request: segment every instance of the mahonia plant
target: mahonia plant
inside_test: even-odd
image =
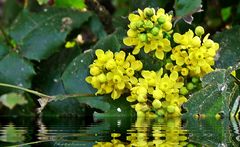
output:
[[[200,26],[197,26],[194,31],[189,29],[188,31],[183,34],[173,31],[172,24],[172,15],[165,13],[165,9],[160,8],[156,12],[154,8],[146,8],[143,10],[138,9],[138,14],[130,14],[128,18],[130,22],[128,26],[127,36],[123,40],[124,44],[133,48],[132,53],[128,53],[128,55],[123,51],[113,53],[111,50],[105,52],[101,49],[97,49],[95,52],[97,59],[89,66],[90,70],[90,76],[86,77],[86,81],[92,85],[97,90],[96,94],[111,94],[112,99],[119,99],[123,93],[130,95],[125,98],[136,111],[138,116],[163,116],[167,117],[180,116],[182,104],[187,101],[188,94],[194,91],[200,84],[200,78],[208,73],[214,71],[213,67],[215,63],[214,59],[220,45],[209,39],[209,34],[205,35],[204,28]],[[159,65],[159,70],[157,71],[143,69],[143,64],[150,64],[148,63],[143,63],[136,58],[142,48],[146,54],[148,54],[154,59],[162,61],[163,65]]]

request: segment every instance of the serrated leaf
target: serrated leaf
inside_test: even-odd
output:
[[[85,2],[84,4],[84,0],[55,0],[55,6],[60,7],[70,8],[77,9],[82,9],[86,7]]]
[[[26,10],[22,11],[22,12],[11,27],[9,33],[11,37],[15,40],[20,47],[19,52],[25,57],[29,59],[38,60],[44,59],[48,57],[59,50],[59,47],[63,44],[68,33],[72,30],[81,26],[92,14],[88,12],[83,12],[66,9],[49,8],[44,10],[43,12],[36,13],[32,13]]]
[[[5,94],[0,97],[0,102],[3,102],[1,103],[10,109],[12,109],[17,105],[23,105],[28,103],[24,96],[20,94],[14,93],[7,93],[9,94]]]
[[[94,58],[93,51],[89,51],[85,53],[83,53],[81,54],[74,59],[73,60],[67,67],[62,76],[63,84],[64,84],[64,88],[66,92],[72,94],[76,93],[81,94],[94,94],[96,90],[93,89],[90,84],[88,84],[85,80],[85,79],[89,74],[88,66],[91,64]]]
[[[58,95],[62,94],[62,95],[66,94],[61,77],[68,64],[82,51],[76,48],[66,49],[63,48],[61,52],[55,54],[46,60],[42,61],[40,66],[39,67],[38,76],[37,74],[34,80],[34,82],[35,88],[46,94],[51,95]],[[86,111],[86,107],[85,106],[80,104],[77,99],[66,99],[63,101],[55,101],[49,102],[45,108],[43,109],[42,114],[44,116],[50,116],[54,117],[59,116],[85,116]]]
[[[216,66],[218,68],[225,68],[225,69],[236,64],[240,61],[240,43],[239,45],[240,39],[240,26],[238,25],[239,26],[234,26],[232,29],[226,30],[220,33],[216,33],[216,35],[214,35],[214,41],[218,42],[220,47],[220,49],[218,53],[219,58],[217,59]]]
[[[197,92],[193,93],[189,100],[184,105],[188,112],[187,115],[190,115],[203,114],[208,117],[215,117],[215,115],[219,113],[223,113],[225,117],[226,116],[229,116],[229,113],[232,106],[231,104],[236,98],[236,93],[238,93],[238,86],[234,83],[234,79],[232,78],[227,70],[217,70],[212,73],[208,74],[204,77],[202,82],[203,88]]]
[[[27,88],[31,87],[31,81],[32,77],[35,73],[35,72],[31,63],[19,56],[18,54],[12,52],[2,57],[4,58],[0,59],[0,82],[5,83],[21,86]],[[0,94],[1,93],[5,91],[9,91],[10,90],[8,87],[8,90],[3,90],[2,86]]]

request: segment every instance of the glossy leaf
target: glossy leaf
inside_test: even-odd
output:
[[[81,54],[74,59],[73,60],[66,68],[66,69],[63,73],[62,78],[64,86],[64,90],[65,89],[67,93],[72,94],[76,93],[81,94],[94,94],[96,90],[93,89],[90,84],[88,84],[85,80],[85,79],[89,74],[88,66],[91,64],[94,58],[93,51],[89,51],[85,53],[83,53]]]
[[[26,10],[22,11],[22,12],[11,27],[10,30],[10,35],[17,43],[20,47],[19,52],[25,57],[29,59],[39,60],[44,59],[48,57],[59,50],[61,45],[63,44],[68,33],[72,30],[80,27],[83,23],[87,21],[91,14],[91,13],[87,12],[83,12],[75,11],[67,9],[62,9],[50,8],[43,11],[44,12],[35,13],[31,13]]]
[[[186,125],[184,128],[188,130],[189,134],[191,134],[191,136],[189,136],[189,141],[192,142],[199,144],[202,146],[232,146],[234,142],[231,140],[229,126],[229,121],[228,119],[220,120],[216,120],[215,117],[207,117],[206,119],[198,120],[191,117],[187,118],[186,119],[187,122]]]
[[[225,68],[225,69],[236,64],[240,61],[240,43],[239,45],[240,39],[240,27],[239,25],[232,28],[233,29],[226,30],[220,33],[216,33],[216,34],[214,37],[214,41],[218,42],[220,47],[220,49],[218,53],[218,57],[219,56],[216,63],[216,67],[219,68]]]
[[[184,105],[188,112],[187,115],[191,115],[192,116],[197,114],[204,115],[208,117],[215,117],[216,114],[220,113],[224,115],[224,117],[229,115],[230,110],[232,106],[231,104],[235,101],[237,93],[239,92],[239,87],[235,82],[234,84],[234,79],[232,78],[227,70],[217,70],[207,75],[202,79],[202,83],[203,87],[202,89],[192,94],[189,100]]]
[[[4,128],[3,129],[2,131],[4,131],[0,134],[4,134],[0,136],[0,140],[5,142],[9,142],[13,143],[22,142],[26,139],[24,135],[27,133],[27,130],[23,129],[16,129],[14,125],[12,124],[10,124]]]
[[[7,93],[9,94],[5,94],[1,96],[0,97],[0,102],[3,102],[1,103],[10,109],[12,109],[17,105],[23,105],[28,103],[24,96],[20,94],[14,93]]]
[[[189,0],[176,0],[175,2],[175,6],[176,16],[182,16],[180,17],[186,16],[190,14],[192,14],[197,11],[200,7],[202,2],[201,0],[193,0],[195,1]]]
[[[31,81],[32,77],[35,73],[35,72],[31,63],[28,61],[24,59],[17,54],[12,52],[6,55],[1,59],[0,60],[0,82],[5,83],[21,86],[27,88],[31,87]],[[6,89],[6,87],[4,91],[2,87],[1,88],[1,93],[5,91],[6,91]],[[12,90],[8,88],[8,90],[7,91]]]

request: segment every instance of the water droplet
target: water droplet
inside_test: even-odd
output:
[[[73,66],[76,66],[76,62],[75,63],[74,61]]]
[[[21,83],[19,83],[18,86],[23,87],[23,84]]]
[[[45,8],[45,9],[42,10],[45,12],[47,12],[49,10]]]
[[[121,126],[121,120],[117,120],[117,126]]]
[[[52,80],[56,83],[58,82],[58,79],[57,80],[56,78]]]
[[[83,60],[80,60],[81,63],[83,63]]]
[[[121,110],[121,108],[117,108],[118,113],[119,112],[123,112]]]
[[[19,70],[24,71],[25,69],[23,67]]]

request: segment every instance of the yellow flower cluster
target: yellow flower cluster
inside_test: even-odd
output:
[[[138,10],[138,14],[130,14],[129,16],[130,24],[128,25],[129,29],[127,32],[128,37],[124,38],[123,41],[125,45],[130,46],[134,46],[133,54],[137,54],[139,53],[141,48],[144,48],[144,53],[148,53],[155,50],[155,56],[159,59],[163,60],[164,58],[164,52],[168,52],[172,50],[170,42],[168,38],[170,35],[172,31],[172,25],[171,21],[172,19],[172,15],[166,14],[164,9],[160,8],[155,13],[155,9],[151,8],[145,8],[143,11],[139,9]]]
[[[134,107],[136,111],[138,116],[152,115],[168,116],[166,117],[173,116],[177,116],[181,115],[181,105],[185,102],[187,101],[186,97],[180,94],[180,90],[183,86],[184,84],[181,77],[178,76],[178,72],[174,71],[169,75],[167,74],[163,74],[163,69],[161,69],[157,72],[153,71],[142,70],[141,74],[143,78],[139,78],[138,82],[135,87],[134,86],[131,90],[131,95],[127,97],[127,101],[132,102],[138,102],[132,107]],[[155,113],[150,113],[153,112]]]
[[[92,85],[92,86],[98,90],[95,94],[107,94],[111,93],[111,98],[115,99],[119,98],[125,91],[127,89],[131,89],[138,81],[136,77],[134,77],[135,71],[140,71],[142,68],[142,63],[140,60],[136,60],[134,56],[130,54],[126,56],[126,53],[122,51],[114,53],[110,51],[105,52],[100,49],[96,49],[95,53],[97,57],[94,61],[89,67],[91,76],[86,77],[86,81]]]
[[[177,147],[186,146],[194,146],[186,140],[188,139],[187,135],[186,130],[182,130],[181,125],[181,120],[179,117],[168,119],[167,120],[162,118],[155,120],[153,124],[151,124],[152,120],[146,120],[145,118],[139,117],[138,117],[135,123],[129,131],[127,135],[126,140],[129,142],[124,142],[116,138],[120,136],[122,134],[117,133],[113,133],[110,135],[114,138],[109,142],[98,142],[93,146],[96,147],[109,147],[113,146],[120,147],[133,147],[131,146],[138,147],[172,147],[179,146]],[[152,137],[148,137],[150,133]]]
[[[214,64],[214,58],[218,49],[219,49],[219,44],[212,41],[212,40],[208,38],[210,34],[208,34],[204,37],[202,41],[201,42],[201,37],[204,33],[204,29],[202,27],[198,26],[195,30],[195,31],[196,36],[194,36],[194,31],[190,30],[182,35],[178,33],[174,33],[173,38],[175,43],[179,44],[173,48],[172,51],[171,60],[175,61],[176,65],[174,66],[170,63],[166,65],[166,68],[172,71],[176,71],[181,72],[182,76],[187,76],[188,74],[192,77],[201,77],[206,74],[212,71],[213,71],[212,67]]]

